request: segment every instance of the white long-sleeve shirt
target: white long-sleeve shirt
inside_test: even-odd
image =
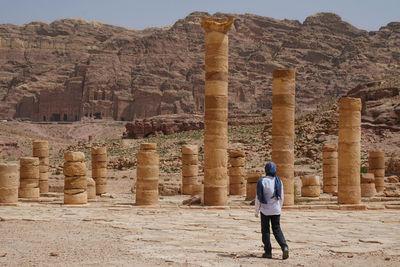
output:
[[[257,216],[260,212],[267,216],[274,215],[280,215],[281,213],[281,208],[283,204],[284,193],[283,189],[283,185],[282,183],[281,193],[281,197],[278,201],[276,198],[272,198],[273,192],[274,194],[275,182],[275,177],[268,176],[261,178],[262,179],[263,190],[265,197],[266,200],[267,198],[267,204],[261,203],[258,199],[257,195],[256,194],[255,203],[255,215]]]

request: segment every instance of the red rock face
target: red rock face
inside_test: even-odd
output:
[[[164,116],[155,117],[150,119],[138,119],[132,122],[125,125],[126,129],[124,136],[126,138],[139,138],[146,137],[150,135],[168,135],[180,132],[194,130],[200,130],[204,128],[203,116],[191,114],[189,115],[178,115],[166,117]]]
[[[379,130],[388,129],[398,131],[400,131],[400,76],[388,78],[381,81],[362,84],[359,85],[349,91],[346,96],[360,98],[362,102],[362,120],[364,128],[370,128]]]
[[[96,22],[88,22],[77,19],[63,19],[48,23],[34,22],[23,25],[0,24],[0,118],[23,118],[40,121],[58,118],[69,121],[86,117],[106,118],[129,121],[153,116],[179,113],[202,112],[204,100],[204,33],[199,24],[200,18],[209,14],[196,12],[175,23],[172,27],[154,28],[137,31]],[[296,68],[296,107],[303,109],[312,109],[323,100],[338,96],[359,84],[378,79],[389,73],[398,73],[400,69],[400,22],[391,23],[377,31],[371,32],[362,31],[341,20],[338,15],[327,13],[320,13],[309,17],[303,22],[274,19],[252,15],[227,15],[234,17],[235,21],[229,36],[229,111],[258,112],[271,109],[272,70],[276,68]],[[215,14],[222,17],[228,14]]]

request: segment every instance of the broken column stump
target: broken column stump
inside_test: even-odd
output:
[[[384,151],[369,151],[369,156],[368,165],[369,163],[368,171],[369,173],[373,173],[375,178],[374,182],[375,184],[376,192],[383,192],[384,190],[384,186],[385,166],[385,155]]]
[[[96,199],[96,184],[94,180],[95,179],[93,179],[89,177],[86,178],[87,182],[87,195],[88,199]]]
[[[86,177],[87,173],[87,168],[85,162],[84,164],[85,157],[84,153],[80,152],[66,152],[64,154],[65,164],[64,162],[63,174],[65,175],[64,182],[64,204],[86,204],[88,200],[87,191],[87,181]]]
[[[264,176],[264,173],[260,171],[252,171],[247,173],[246,195],[245,201],[246,200],[254,200],[256,196],[257,192],[257,184],[258,180]]]
[[[159,175],[159,156],[156,150],[156,143],[141,143],[140,146],[140,150],[137,154],[137,170],[136,193],[136,205],[154,205],[158,204],[158,199],[159,193],[158,189]]]
[[[18,192],[19,197],[22,198],[38,199],[40,197],[39,180],[39,158],[35,157],[20,157],[20,184]]]
[[[229,152],[229,161],[231,166],[228,171],[229,175],[229,194],[232,195],[245,195],[246,193],[246,188],[244,180],[245,172],[245,152],[243,151],[234,150]]]
[[[337,193],[338,172],[337,165],[338,159],[337,144],[324,144],[322,148],[323,158],[323,192],[326,193],[333,194]]]
[[[211,206],[224,206],[227,202],[227,156],[228,134],[228,34],[227,34],[233,22],[233,18],[220,18],[208,17],[202,19],[201,25],[205,32],[205,106],[204,129],[204,204]]]
[[[96,195],[99,195],[107,193],[107,151],[106,147],[92,147],[91,150],[92,173],[92,177],[95,181],[96,187]]]
[[[373,173],[361,173],[360,180],[361,192],[361,196],[364,197],[373,197],[376,193],[375,183],[374,182],[375,178]]]
[[[294,205],[294,140],[295,132],[294,128],[295,116],[295,70],[291,69],[283,69],[281,70],[274,70],[273,74],[272,107],[272,161],[277,165],[277,176],[279,176],[282,181],[284,189],[284,201],[283,205]]]
[[[360,175],[360,151],[361,129],[361,99],[357,98],[346,98],[341,99],[339,103],[339,133],[338,140],[339,144],[338,147],[338,204],[360,204],[361,200]]]
[[[6,164],[0,163],[0,204],[14,204],[18,203],[18,191],[19,183],[18,166],[15,164]]]
[[[187,195],[191,195],[192,193],[192,189],[193,185],[195,185],[199,184],[198,177],[198,147],[195,145],[183,145],[182,148],[182,194]]]
[[[40,193],[48,193],[49,191],[49,184],[48,180],[49,176],[48,174],[49,166],[49,145],[48,141],[38,140],[32,142],[33,149],[32,153],[34,157],[38,157],[39,159],[39,185]]]
[[[319,197],[320,195],[320,185],[319,176],[311,175],[306,175],[301,177],[302,182],[301,195],[303,197]]]

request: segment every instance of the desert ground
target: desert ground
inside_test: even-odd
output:
[[[323,193],[320,198],[308,198],[296,197],[296,205],[283,209],[281,224],[290,248],[290,259],[281,261],[281,252],[272,236],[273,260],[260,258],[263,252],[259,218],[255,218],[252,205],[242,197],[230,195],[228,205],[224,207],[207,207],[199,205],[183,206],[182,201],[190,197],[180,194],[180,148],[182,144],[202,144],[202,132],[194,131],[167,136],[154,136],[144,139],[122,140],[124,125],[118,122],[58,124],[39,124],[13,121],[0,123],[1,139],[4,161],[17,163],[19,157],[31,155],[31,141],[37,139],[48,139],[51,147],[50,174],[50,193],[42,196],[37,203],[22,199],[17,206],[0,206],[0,266],[7,266],[174,266],[248,266],[283,265],[298,266],[400,266],[400,196],[387,197],[382,194],[370,199],[363,199],[363,204],[354,206],[339,206],[335,197]],[[91,201],[86,205],[63,205],[63,189],[62,160],[63,152],[67,150],[85,151],[90,169],[90,145],[107,145],[109,153],[108,193]],[[130,191],[135,182],[135,157],[139,144],[145,142],[157,142],[160,158],[160,184],[162,184],[159,205],[151,207],[135,206],[135,194]],[[242,127],[230,127],[230,148],[239,148],[246,151],[247,158],[246,169],[261,169],[267,156],[263,125]],[[364,150],[378,146],[379,141],[389,153],[398,153],[399,137],[389,132],[383,137],[367,130],[362,133],[371,141],[363,144]],[[306,158],[296,158],[296,183],[299,184],[299,175],[306,173],[321,174],[320,163]],[[87,141],[90,134],[94,139],[92,144]],[[200,148],[199,158],[203,155]]]

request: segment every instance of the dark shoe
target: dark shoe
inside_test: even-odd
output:
[[[283,251],[282,258],[284,260],[289,258],[289,251],[288,247],[286,247],[281,251]]]
[[[272,254],[270,253],[264,253],[262,256],[262,258],[267,258],[272,259]]]

